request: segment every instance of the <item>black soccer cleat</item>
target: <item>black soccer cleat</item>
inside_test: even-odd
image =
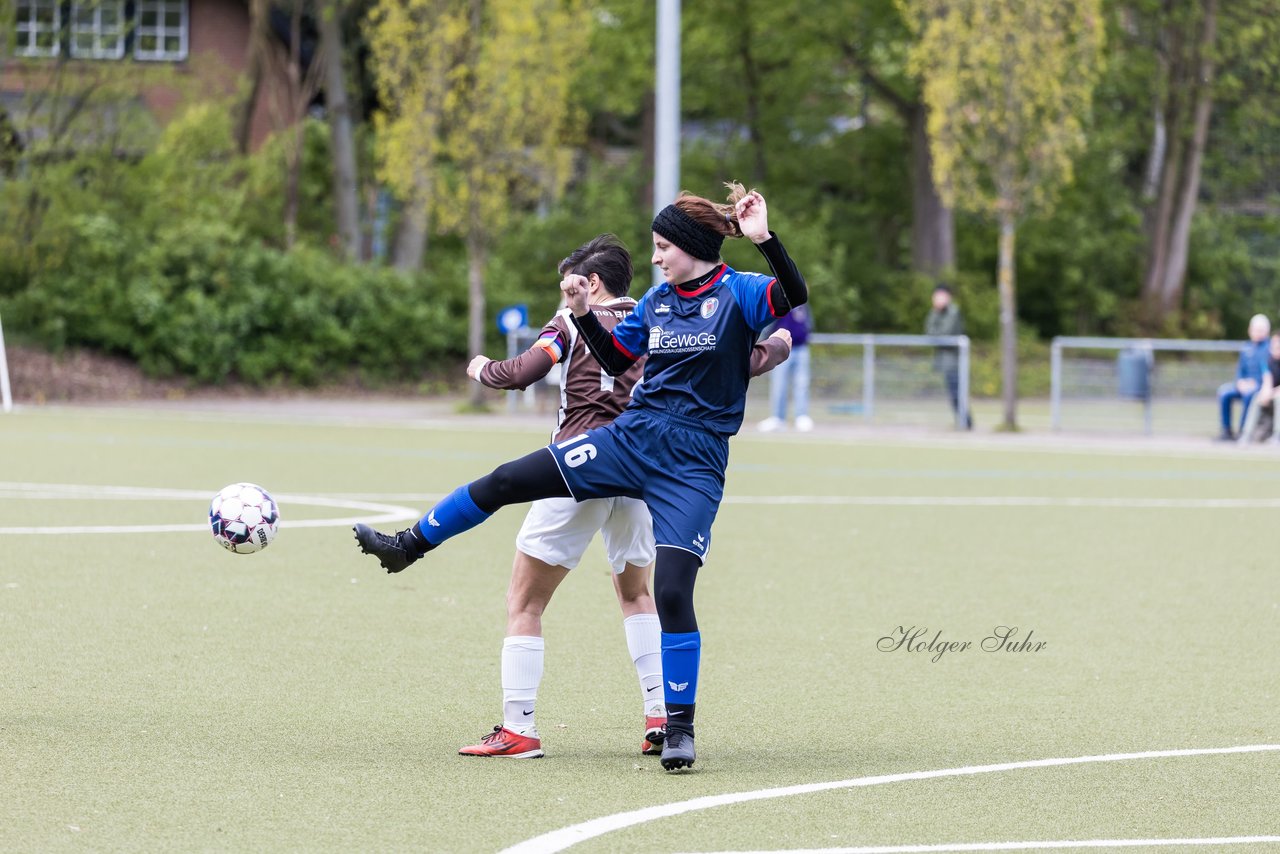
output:
[[[393,536],[381,533],[364,524],[357,524],[352,528],[363,553],[376,556],[387,573],[398,573],[419,559],[420,555],[407,546],[405,540],[411,536],[408,530],[400,532]]]
[[[668,728],[662,750],[660,762],[664,770],[671,772],[687,768],[691,768],[695,760],[694,739],[692,735],[681,730]]]

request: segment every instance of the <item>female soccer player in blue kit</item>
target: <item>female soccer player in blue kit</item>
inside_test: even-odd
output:
[[[693,724],[701,644],[693,604],[695,577],[709,550],[712,524],[722,497],[730,437],[738,432],[743,418],[752,349],[759,331],[807,299],[807,285],[778,238],[768,229],[766,201],[759,193],[732,183],[728,206],[683,192],[653,220],[653,262],[667,280],[646,293],[626,319],[607,332],[587,306],[587,286],[580,276],[566,275],[561,284],[576,327],[603,369],[617,376],[647,353],[643,382],[636,387],[631,404],[615,421],[536,451],[452,492],[412,527],[391,536],[357,524],[356,537],[363,551],[377,557],[387,572],[399,572],[449,538],[480,524],[502,506],[552,497],[572,497],[577,500],[624,495],[643,499],[651,512],[657,551],[653,589],[662,631],[662,664],[668,721],[660,762],[669,772],[691,766],[695,760]],[[725,236],[746,237],[756,244],[772,270],[772,276],[734,271],[718,259]]]

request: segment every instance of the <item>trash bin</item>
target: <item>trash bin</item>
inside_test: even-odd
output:
[[[1117,358],[1118,390],[1119,397],[1137,400],[1149,400],[1151,395],[1151,360],[1149,351],[1137,348],[1130,348],[1120,352]]]

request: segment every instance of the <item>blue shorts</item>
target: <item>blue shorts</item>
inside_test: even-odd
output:
[[[728,458],[728,438],[708,431],[696,420],[669,413],[629,408],[612,423],[549,446],[573,498],[578,501],[622,495],[642,499],[651,511],[656,545],[679,548],[692,553],[702,561],[709,551],[712,526],[721,501]]]

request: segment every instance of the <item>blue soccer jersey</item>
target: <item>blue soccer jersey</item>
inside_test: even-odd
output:
[[[707,429],[722,435],[736,435],[743,420],[752,349],[760,331],[779,316],[770,301],[771,276],[739,272],[722,264],[709,281],[689,291],[666,283],[650,288],[630,315],[614,328],[614,344],[633,360],[648,354],[642,382],[634,388],[632,406],[665,411],[699,420]]]

